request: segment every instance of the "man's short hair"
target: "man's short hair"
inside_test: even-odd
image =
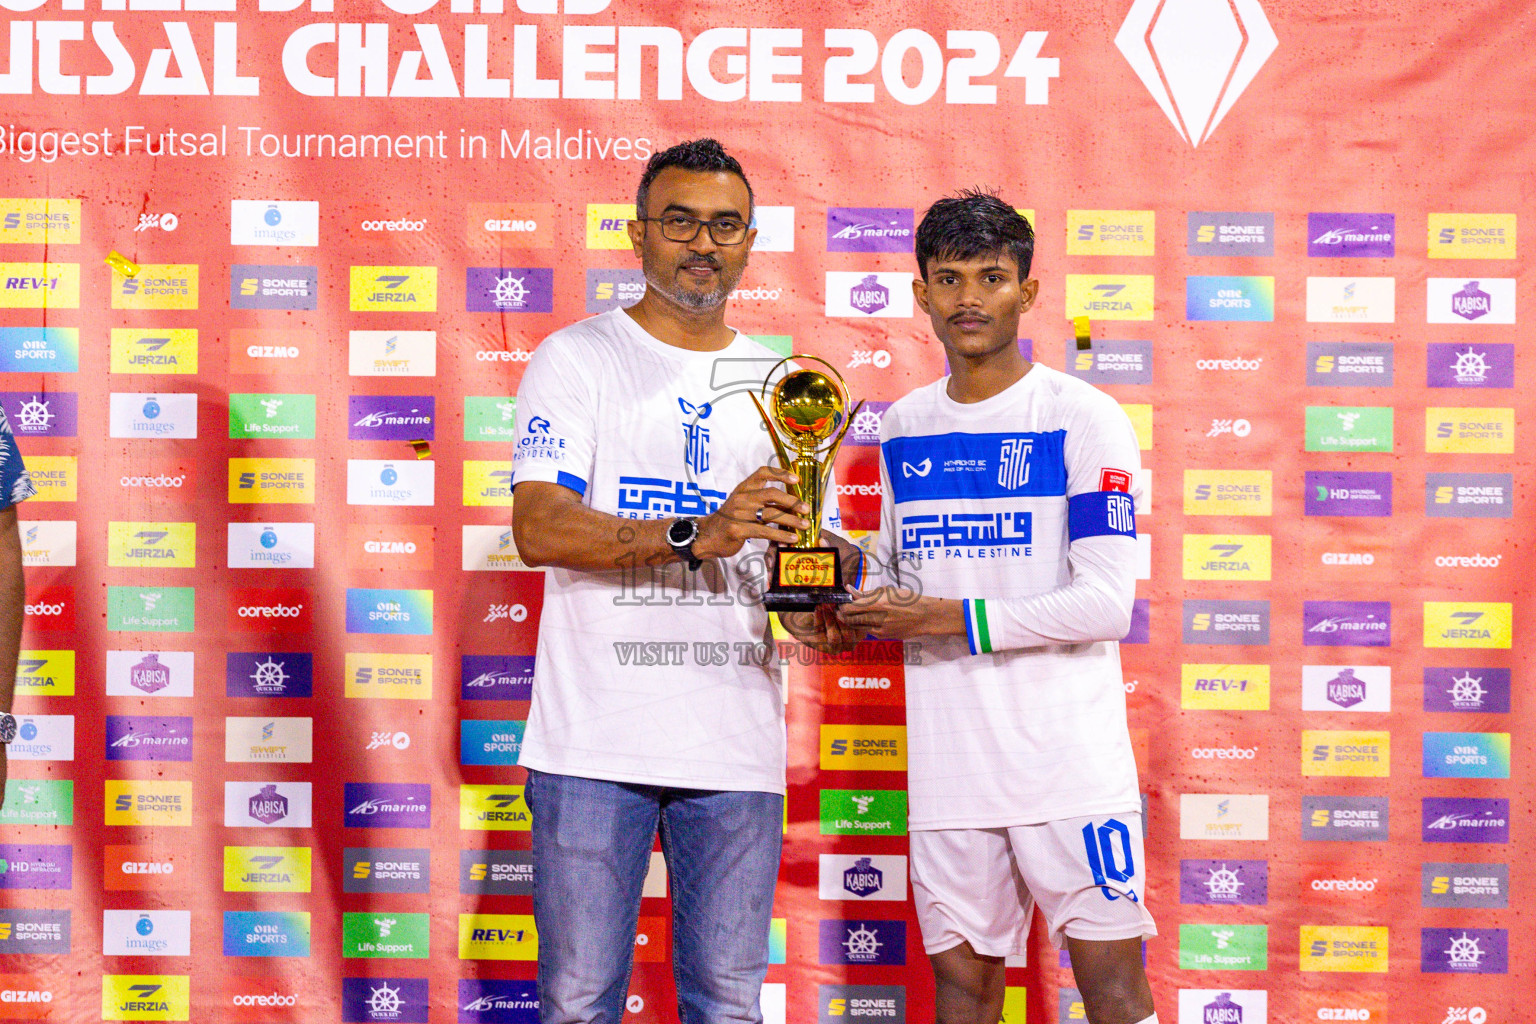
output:
[[[1010,205],[992,194],[979,189],[967,189],[935,202],[925,213],[915,235],[915,254],[922,278],[927,281],[929,259],[962,261],[1004,252],[1009,254],[1017,265],[1021,281],[1028,279],[1034,250],[1034,232],[1029,222]]]
[[[661,171],[673,167],[695,172],[728,172],[740,178],[747,189],[749,200],[747,215],[750,220],[755,200],[751,185],[738,161],[727,153],[722,145],[714,138],[703,138],[677,144],[651,156],[641,176],[636,196],[636,216],[646,217],[649,190],[652,182]]]

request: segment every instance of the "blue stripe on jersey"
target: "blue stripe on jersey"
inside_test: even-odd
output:
[[[895,504],[913,501],[1002,498],[1025,496],[1058,496],[1066,494],[1067,475],[1064,458],[1065,429],[1048,432],[958,433],[894,437],[881,444]]]
[[[558,470],[556,484],[571,489],[579,495],[584,495],[587,488],[587,482],[572,474]]]
[[[1136,536],[1134,502],[1129,494],[1113,491],[1096,491],[1071,496],[1068,500],[1068,533],[1069,541],[1087,537],[1109,535]]]

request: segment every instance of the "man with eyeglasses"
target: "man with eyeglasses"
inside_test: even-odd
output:
[[[790,543],[810,509],[784,490],[796,476],[770,465],[774,452],[744,382],[761,379],[779,357],[724,323],[726,300],[746,266],[753,239],[752,192],[740,164],[709,138],[654,154],[642,175],[629,235],[646,277],[646,292],[635,305],[591,318],[554,333],[538,346],[518,390],[513,533],[524,563],[548,567],[529,718],[520,756],[532,822],[541,1023],[619,1024],[624,1013],[643,883],[658,828],[672,888],[674,971],[682,1024],[762,1021],[759,1003],[781,847],[786,756],[783,703],[776,670],[745,654],[771,638],[755,586],[768,542]],[[792,633],[819,647],[844,644],[833,616],[784,617]]]

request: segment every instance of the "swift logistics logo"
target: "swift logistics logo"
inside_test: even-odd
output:
[[[1423,643],[1426,648],[1463,648],[1510,649],[1512,645],[1512,604],[1507,602],[1425,602]]]
[[[1183,539],[1183,578],[1187,580],[1221,580],[1266,581],[1271,579],[1271,558],[1272,537],[1266,535],[1184,534]]]
[[[423,700],[431,698],[433,686],[432,654],[346,653],[344,664],[344,695],[348,698],[382,698]]]
[[[317,267],[311,266],[235,264],[231,267],[229,301],[231,309],[300,310],[317,310],[319,288]]]
[[[434,266],[352,266],[349,271],[350,310],[354,312],[437,312],[438,268]]]
[[[376,892],[385,893],[411,893],[424,894],[430,891],[430,850],[422,848],[349,847],[344,849],[343,864],[344,891],[350,893]]]
[[[907,767],[906,748],[906,730],[904,726],[854,725],[821,725],[820,730],[820,769],[825,770],[868,770],[905,771]]]
[[[531,819],[522,785],[486,785],[464,784],[459,787],[459,827],[464,830],[491,831],[530,831]]]
[[[396,634],[403,635],[428,635],[432,633],[433,611],[433,590],[409,590],[348,588],[346,592],[346,632],[352,633]]]
[[[1180,903],[1192,905],[1236,905],[1259,906],[1268,905],[1269,862],[1262,860],[1223,859],[1219,860],[1185,859],[1180,862]]]
[[[1067,214],[1067,254],[1072,255],[1150,256],[1155,254],[1155,212],[1150,210],[1082,210],[1068,209]],[[910,251],[910,246],[900,251]]]
[[[1251,601],[1187,599],[1182,604],[1182,639],[1185,644],[1267,646],[1270,641],[1270,606],[1268,601]]]
[[[22,543],[22,562],[24,566],[75,566],[77,562],[77,523],[72,520],[20,520],[19,525]]]
[[[1191,0],[1135,0],[1115,38],[1115,44],[1181,137],[1194,148],[1207,141],[1280,44],[1258,0],[1240,0],[1235,6],[1202,4]]]
[[[1510,668],[1470,668],[1426,667],[1423,676],[1423,709],[1428,712],[1508,713],[1510,709],[1512,673]]]
[[[1301,736],[1301,768],[1303,776],[1349,776],[1386,777],[1390,775],[1390,733],[1385,731],[1351,731],[1303,730]]]
[[[190,568],[196,566],[196,523],[108,522],[107,538],[108,566],[119,567]]]
[[[1395,321],[1395,277],[1315,277],[1309,276],[1307,280],[1306,299],[1307,322],[1334,323],[1391,323]]]
[[[199,292],[199,267],[195,264],[141,264],[135,277],[127,277],[114,267],[111,272],[111,308],[134,310],[194,310],[198,308]]]
[[[1389,928],[1376,926],[1302,925],[1300,929],[1300,971],[1310,972],[1386,973],[1388,969]]]
[[[311,950],[311,914],[307,912],[225,911],[223,915],[222,945],[224,957],[309,957]]]
[[[312,852],[310,847],[267,847],[225,846],[223,852],[223,886],[225,892],[311,892]]]
[[[81,220],[81,200],[76,198],[2,198],[0,202],[0,244],[74,245],[80,242]]]
[[[196,328],[111,328],[110,333],[110,372],[117,374],[196,374],[199,368],[198,357],[198,343],[199,333]]]
[[[225,762],[230,763],[311,763],[313,759],[313,721],[312,717],[226,716],[225,721]]]
[[[436,375],[436,332],[419,330],[401,331],[369,331],[355,330],[349,332],[349,374],[353,376],[375,376],[390,377],[419,376],[432,377]]]
[[[533,961],[537,959],[538,937],[533,915],[516,914],[480,914],[464,913],[458,917],[458,955],[461,960],[498,960]]]
[[[0,372],[25,372],[42,371],[58,373],[78,372],[79,328],[40,327],[0,327]],[[3,295],[0,295],[0,307],[4,306]]]
[[[1425,410],[1425,451],[1432,453],[1513,454],[1515,442],[1515,413],[1513,407],[1430,407]]]
[[[110,780],[104,782],[104,824],[108,825],[185,827],[191,825],[193,798],[191,782],[178,780]]]
[[[1433,259],[1515,259],[1517,250],[1517,218],[1516,214],[1428,213],[1428,256]]]
[[[1065,305],[1067,317],[1087,316],[1095,320],[1127,321],[1152,320],[1154,311],[1154,277],[1150,275],[1102,275],[1068,274],[1066,278]]]
[[[1186,280],[1186,321],[1271,322],[1274,318],[1274,278],[1247,276],[1188,276]]]
[[[1264,841],[1269,838],[1269,797],[1265,794],[1186,794],[1180,794],[1180,838],[1187,840],[1217,840]]]
[[[1511,733],[1425,732],[1422,741],[1423,776],[1427,778],[1510,778]]]
[[[314,504],[315,486],[315,460],[299,458],[229,458],[227,470],[227,500],[232,504]]]
[[[1211,470],[1185,469],[1184,474],[1183,500],[1185,515],[1268,516],[1272,514],[1273,487],[1272,472],[1268,470]]]
[[[1205,710],[1268,710],[1270,706],[1271,680],[1270,666],[1266,664],[1183,664],[1181,668],[1181,706],[1186,709]]]

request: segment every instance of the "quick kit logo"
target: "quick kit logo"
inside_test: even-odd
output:
[[[1153,320],[1154,306],[1154,277],[1150,275],[1092,275],[1068,274],[1066,278],[1065,301],[1067,317],[1087,316],[1094,320],[1128,321]]]
[[[190,956],[191,915],[189,911],[166,910],[152,911],[126,910],[104,910],[102,926],[103,936],[103,954],[111,956]]]
[[[231,200],[230,231],[230,244],[240,246],[279,246],[318,247],[320,205],[317,201],[285,200],[238,200]]]
[[[1124,341],[1106,339],[1095,340],[1092,348],[1085,351],[1077,349],[1075,341],[1066,342],[1064,365],[1073,376],[1097,385],[1151,385],[1153,381],[1153,347],[1151,341]]]
[[[1390,732],[1361,732],[1317,730],[1302,730],[1301,751],[1302,775],[1307,776],[1354,776],[1385,777],[1390,775]]]
[[[472,312],[511,313],[550,313],[553,308],[553,270],[549,268],[517,268],[469,267],[466,272],[466,310]]]
[[[459,979],[457,996],[459,1011],[458,1020],[466,1024],[537,1024],[539,1007],[537,982],[529,980],[506,980],[483,978]]]
[[[225,846],[223,855],[224,892],[311,892],[311,849],[307,847],[263,847]]]
[[[1367,257],[1390,258],[1395,255],[1395,216],[1389,213],[1373,214],[1347,213],[1309,213],[1308,218],[1308,255],[1312,257]]]
[[[1513,454],[1515,441],[1515,414],[1513,408],[1431,407],[1425,412],[1425,451],[1431,453]]]
[[[1186,859],[1180,862],[1180,903],[1194,905],[1229,905],[1262,906],[1268,903],[1269,870],[1267,861],[1231,859],[1213,860]]]
[[[1306,289],[1306,313],[1308,322],[1331,323],[1391,323],[1395,321],[1395,277],[1312,277],[1308,276]]]
[[[1183,578],[1189,580],[1229,580],[1266,581],[1271,579],[1271,552],[1272,538],[1268,535],[1229,535],[1185,534],[1183,538]]]
[[[41,371],[63,373],[78,373],[79,329],[54,327],[0,327],[0,372],[30,372]],[[0,293],[0,309],[4,306],[5,293]]]
[[[127,439],[193,439],[197,437],[197,395],[189,393],[126,393],[112,392],[109,398],[109,429],[111,437]]]
[[[1308,711],[1387,712],[1391,710],[1391,666],[1358,665],[1351,666],[1306,665],[1302,667],[1302,710]]]
[[[79,305],[80,275],[79,263],[0,262],[0,308],[61,309],[77,309]],[[123,280],[114,270],[113,309],[117,307],[119,281]]]
[[[223,956],[228,957],[309,957],[311,950],[311,914],[307,912],[225,911],[223,915]],[[288,1005],[285,1000],[266,1005]],[[228,848],[226,848],[226,870],[228,866]]]
[[[1514,324],[1516,320],[1516,292],[1514,278],[1487,279],[1445,278],[1429,278],[1426,285],[1426,321],[1430,323],[1451,324]]]
[[[431,377],[436,375],[436,331],[349,331],[349,374],[353,376],[371,376],[394,377],[417,376]]]
[[[81,200],[72,198],[0,198],[0,244],[74,245],[80,243],[81,215]]]
[[[411,893],[424,894],[430,891],[430,850],[424,848],[349,847],[344,850],[343,863],[344,892]]]
[[[1507,343],[1479,344],[1429,343],[1427,359],[1427,386],[1449,388],[1510,388],[1514,386],[1515,345]]]
[[[1517,246],[1517,218],[1516,214],[1430,213],[1428,217],[1428,256],[1433,259],[1515,259]]]
[[[907,1020],[905,986],[848,985],[818,985],[818,1024],[845,1024],[856,1021],[874,1021],[901,1022]],[[1006,1008],[1002,1020],[1015,1021]]]
[[[859,272],[827,271],[825,277],[825,316],[839,318],[910,318],[913,314],[914,302],[912,292],[913,274],[904,272]]]
[[[191,825],[192,803],[192,782],[176,780],[109,780],[105,780],[104,824],[108,825],[185,827]]]
[[[347,464],[347,501],[349,505],[432,506],[435,502],[435,462],[431,460],[372,460],[348,459]]]
[[[1305,601],[1303,607],[1303,642],[1305,646],[1344,646],[1391,647],[1391,604],[1385,602]]]
[[[466,830],[495,831],[530,831],[531,818],[524,794],[524,787],[520,785],[482,785],[464,784],[459,787],[459,828]]]
[[[430,635],[432,631],[433,609],[433,592],[429,590],[393,590],[348,588],[346,592],[346,632],[351,633],[365,633],[411,635]]]
[[[1185,644],[1267,646],[1270,641],[1270,607],[1268,601],[1246,601],[1187,599],[1182,604],[1182,639]]]
[[[434,266],[352,266],[349,271],[350,310],[354,312],[437,312],[438,268]]]
[[[102,1019],[109,1021],[146,1020],[184,1021],[190,1018],[190,977],[186,975],[175,976],[161,975],[104,975],[102,979]]]
[[[313,598],[308,590],[301,588],[265,588],[237,587],[231,589],[227,597],[226,628],[232,632],[254,633],[272,636],[279,634],[307,635],[313,631]]]
[[[509,895],[532,895],[534,867],[531,850],[460,850],[459,891],[464,894]],[[647,883],[644,895],[665,895],[665,885],[660,893],[652,893]]]
[[[1427,473],[1425,480],[1425,513],[1427,517],[1450,518],[1512,518],[1513,480],[1512,474]]]
[[[907,767],[906,746],[906,730],[903,726],[853,725],[822,725],[820,729],[820,766],[822,770],[870,770],[905,771]]]
[[[111,271],[111,308],[135,310],[193,310],[198,309],[199,269],[197,264],[140,264],[138,273],[132,277],[125,276],[114,267]]]
[[[469,203],[467,209],[465,228],[465,239],[472,244],[499,249],[504,248],[551,248],[554,242],[555,203]]]
[[[460,914],[458,924],[458,955],[461,960],[498,960],[533,961],[537,959],[538,937],[533,915],[515,914]]]
[[[230,763],[311,763],[313,747],[313,721],[312,717],[230,716],[225,718],[225,762]]]
[[[1207,140],[1278,47],[1278,39],[1257,0],[1244,0],[1234,8],[1201,4],[1190,0],[1135,0],[1115,38],[1115,44],[1181,137],[1194,148]]]
[[[68,890],[72,888],[72,847],[68,845],[44,845],[0,844],[0,890]]]
[[[819,922],[818,939],[819,963],[829,965],[904,965],[906,961],[906,922],[897,920],[823,920]]]
[[[1180,794],[1180,838],[1187,840],[1222,840],[1263,841],[1269,838],[1269,797],[1264,794],[1186,794]]]
[[[902,901],[906,900],[907,859],[903,856],[863,856],[840,854],[821,854],[819,858],[819,898],[824,900],[867,901]]]
[[[1307,516],[1384,517],[1392,516],[1392,474],[1385,472],[1331,472],[1309,471],[1305,474],[1304,490],[1305,494],[1304,509]]]
[[[1394,347],[1389,342],[1309,342],[1307,348],[1307,385],[1313,386],[1358,387],[1391,386],[1394,380]]]
[[[642,297],[647,287],[643,272],[639,269],[605,269],[587,269],[585,277],[585,306],[587,314],[592,315],[618,308],[628,308]]]
[[[4,804],[0,808],[0,825],[72,825],[74,821],[73,810],[74,783],[70,780],[32,779],[9,778],[4,785]]]
[[[1181,706],[1186,709],[1205,710],[1268,710],[1270,706],[1271,682],[1270,666],[1266,664],[1185,664],[1181,666]]]
[[[233,393],[229,396],[228,432],[231,439],[282,438],[311,440],[315,437],[316,417],[316,398],[309,394]]]
[[[107,615],[108,631],[143,632],[193,632],[195,625],[195,589],[191,587],[170,587],[146,588],[109,586]]]
[[[1428,712],[1508,713],[1510,709],[1512,671],[1508,668],[1461,668],[1425,667],[1423,679],[1423,709]]]
[[[315,460],[294,458],[229,458],[227,469],[227,500],[232,504],[313,504],[315,488]]]
[[[427,1024],[429,1017],[429,980],[424,978],[368,977],[343,977],[341,1020],[347,1024]]]
[[[1510,778],[1511,738],[1510,733],[1427,732],[1423,734],[1423,775],[1427,778]]]
[[[1184,515],[1213,515],[1268,516],[1272,514],[1273,487],[1272,472],[1268,470],[1197,470],[1185,469],[1184,474]]]
[[[224,823],[226,827],[301,828],[312,828],[312,784],[308,782],[286,782],[278,783],[252,781],[248,782],[226,782],[224,786]]]
[[[530,700],[535,659],[533,655],[463,655],[461,659],[461,700]]]
[[[189,717],[171,717],[129,716],[107,715],[105,733],[106,761],[166,761],[189,762],[193,760],[193,719]]]
[[[196,374],[198,370],[198,330],[194,328],[167,328],[151,329],[129,328],[111,328],[110,333],[110,372],[121,374]]]
[[[372,828],[407,828],[426,829],[431,827],[431,785],[422,783],[346,783],[344,788],[343,813],[343,827]]]
[[[1509,906],[1510,878],[1509,864],[1500,863],[1426,863],[1421,866],[1422,905],[1427,908],[1460,908],[1501,909]]]
[[[344,693],[346,698],[381,698],[423,700],[431,698],[433,681],[432,654],[418,654],[347,653],[344,664]]]
[[[1427,797],[1422,799],[1422,838],[1424,842],[1447,843],[1509,843],[1509,800],[1501,798]]]
[[[1388,969],[1389,936],[1387,927],[1367,926],[1329,926],[1303,925],[1300,929],[1300,971],[1310,972],[1386,973]]]
[[[907,794],[905,790],[822,790],[820,794],[820,833],[824,835],[891,835],[898,836],[907,834]]]
[[[1180,924],[1179,965],[1181,970],[1267,970],[1267,926],[1232,924]]]
[[[1423,644],[1427,648],[1511,649],[1513,636],[1512,604],[1505,602],[1425,602]]]
[[[1186,321],[1269,322],[1274,320],[1274,277],[1191,276],[1186,278]]]
[[[1274,213],[1215,212],[1190,212],[1187,216],[1187,255],[1192,256],[1236,256],[1273,257],[1275,236]]]
[[[913,247],[914,227],[914,211],[909,208],[855,208],[829,207],[826,216],[827,238],[827,252],[879,252],[910,253]]]
[[[1422,928],[1421,933],[1420,973],[1467,974],[1508,974],[1508,933],[1506,929]]]

